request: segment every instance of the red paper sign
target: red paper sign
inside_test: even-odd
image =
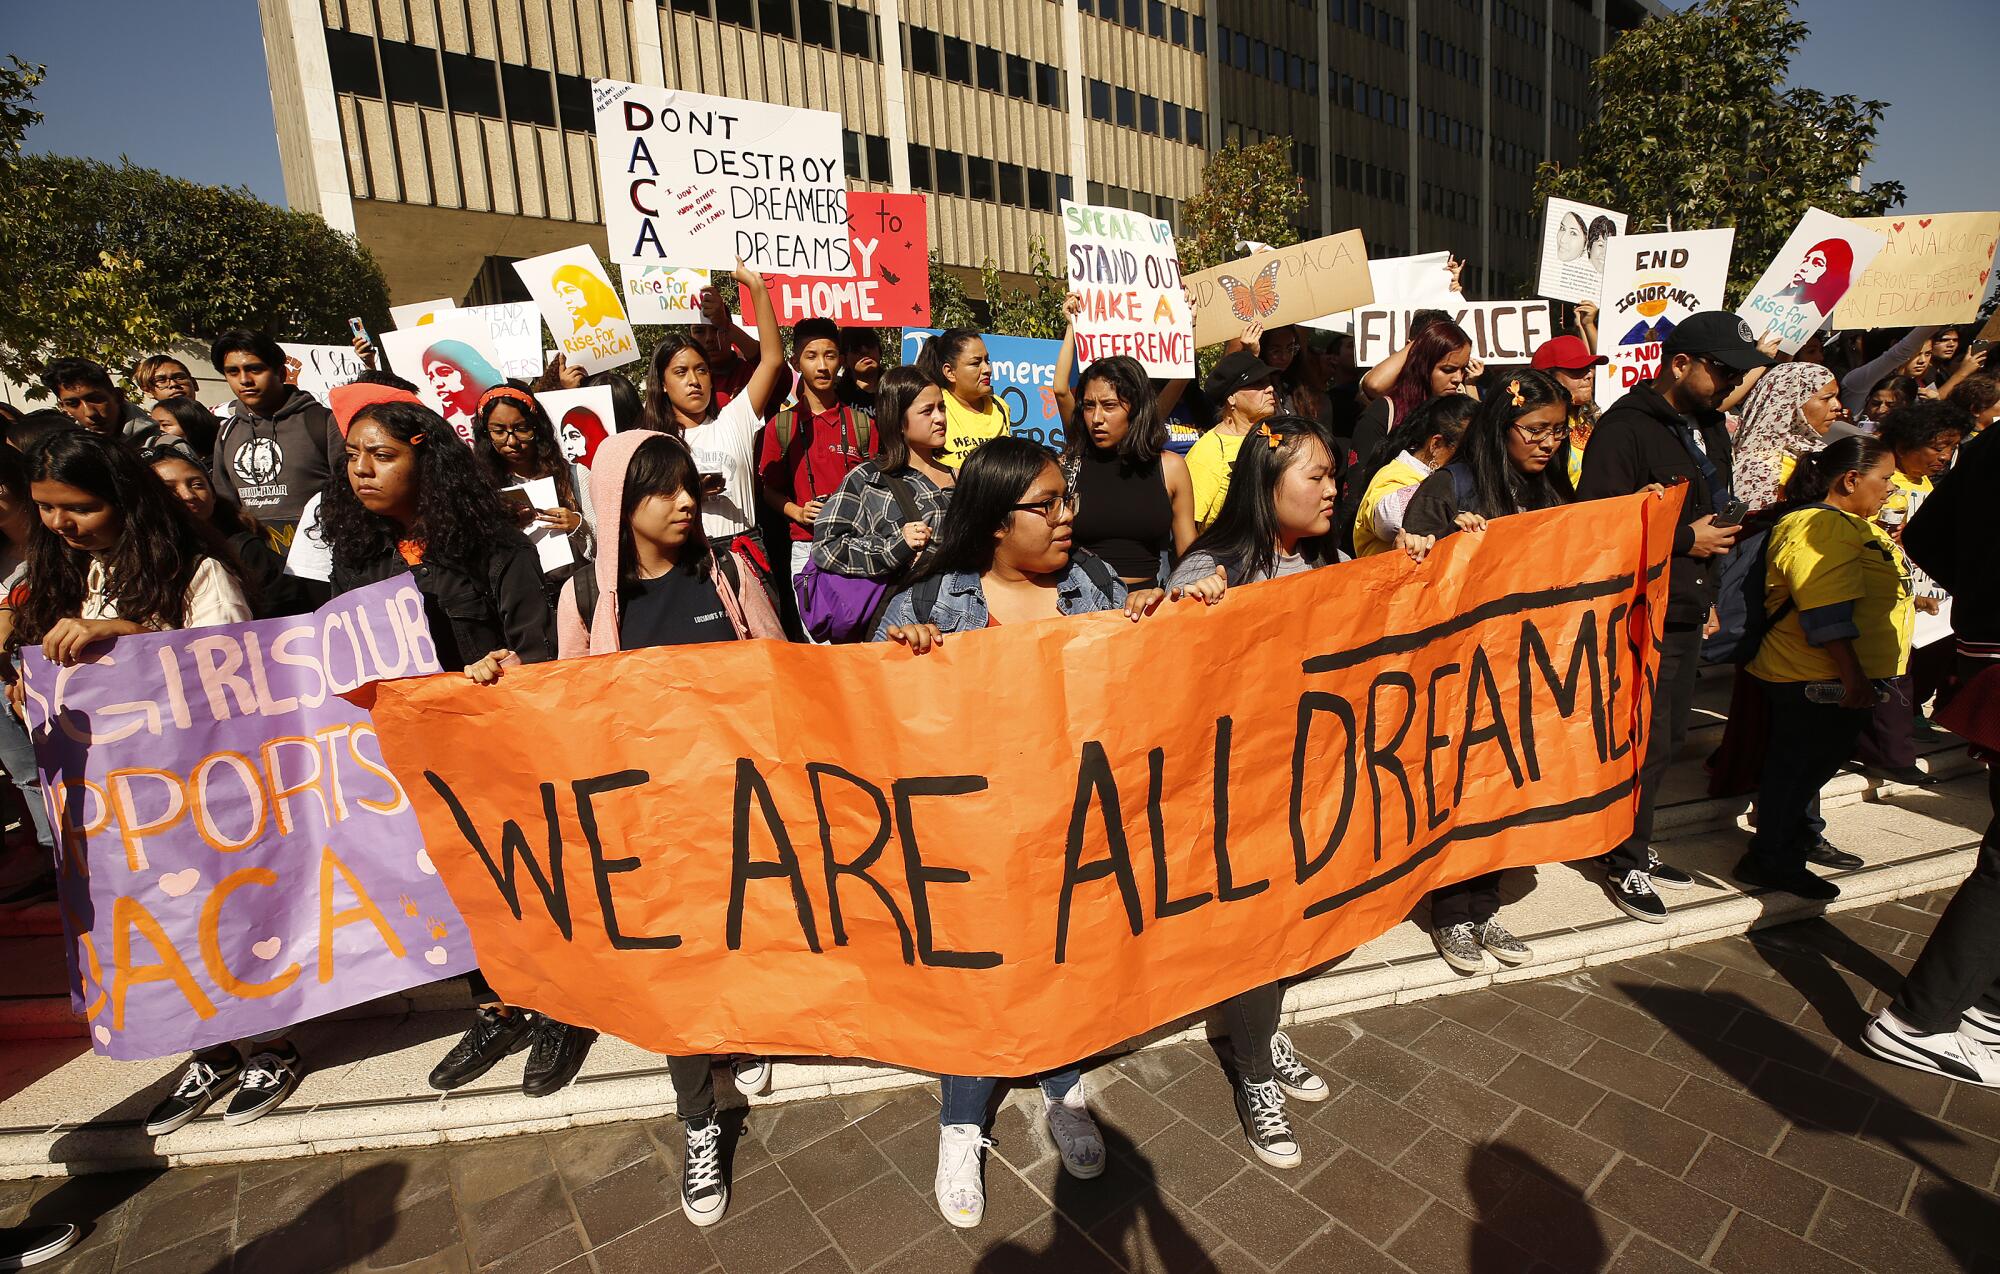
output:
[[[928,326],[931,314],[926,206],[923,194],[847,193],[850,240],[854,270],[853,277],[765,275],[780,323],[788,326],[810,317],[828,317],[843,325]]]

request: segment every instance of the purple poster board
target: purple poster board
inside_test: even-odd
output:
[[[440,670],[414,580],[402,576],[340,596],[312,615],[117,639],[92,661],[61,669],[31,649],[20,661],[31,731],[58,841],[59,881],[74,1010],[88,1021],[94,1049],[119,1060],[170,1055],[220,1042],[271,1035],[287,1026],[477,967],[469,935],[429,860],[407,796],[384,764],[370,717],[339,694],[369,681]]]

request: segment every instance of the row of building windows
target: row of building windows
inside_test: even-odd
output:
[[[1494,0],[1492,14],[1493,24],[1538,49],[1541,47],[1544,30],[1542,23],[1524,10],[1506,0]]]
[[[1544,101],[1544,92],[1540,87],[1495,66],[1493,70],[1493,91],[1495,97],[1534,113],[1541,113]]]
[[[1319,92],[1319,65],[1316,59],[1311,60],[1268,46],[1264,40],[1251,38],[1241,31],[1232,32],[1228,27],[1219,27],[1219,51],[1224,64],[1290,88],[1316,96]]]
[[[325,37],[334,91],[396,103],[440,109],[539,126],[590,132],[595,127],[588,79],[580,76],[555,74],[547,70],[349,32],[328,27]]]
[[[847,176],[851,179],[892,185],[894,180],[890,159],[890,147],[887,138],[871,134],[865,135],[843,129],[844,162]]]
[[[879,30],[875,17],[866,11],[827,0],[663,0],[662,7],[728,24],[875,61],[879,42]]]
[[[1470,83],[1477,84],[1481,81],[1481,60],[1479,56],[1425,31],[1419,31],[1419,61],[1444,71]]]
[[[1092,205],[1125,209],[1156,218],[1177,226],[1178,205],[1175,200],[1093,181],[1086,184],[1087,200]]]
[[[1408,99],[1352,79],[1349,75],[1341,74],[1335,87],[1335,103],[1391,125],[1407,128],[1409,124]]]
[[[1568,39],[1559,32],[1552,35],[1554,59],[1556,63],[1578,71],[1588,71],[1590,56],[1583,46]]]
[[[1530,238],[1534,218],[1527,210],[1496,205],[1492,209],[1492,229],[1505,236],[1522,239]]]
[[[1135,31],[1165,40],[1199,54],[1206,54],[1207,46],[1205,17],[1173,6],[1161,0],[1078,0],[1079,11],[1084,14],[1093,14],[1108,22],[1119,23]]]
[[[1481,129],[1444,113],[1420,107],[1420,133],[1425,139],[1478,156],[1483,133]]]
[[[1353,193],[1380,199],[1399,205],[1407,205],[1407,180],[1404,172],[1342,155],[1335,155],[1333,161],[1333,181],[1335,186]]]
[[[1494,161],[1502,166],[1524,174],[1533,175],[1541,161],[1541,152],[1529,147],[1525,147],[1513,142],[1497,138],[1493,142]]]
[[[1205,145],[1203,112],[1130,90],[1093,79],[1086,81],[1089,118],[1097,121],[1135,129],[1149,135],[1199,146]]]
[[[1065,109],[1064,77],[1059,68],[980,45],[919,26],[905,25],[906,63],[911,71],[982,89],[1059,110]]]
[[[1448,188],[1436,183],[1425,181],[1420,184],[1420,211],[1437,214],[1469,225],[1476,224],[1478,201],[1477,197],[1466,192]]]
[[[948,150],[912,143],[909,147],[910,186],[914,190],[968,198],[1041,212],[1055,212],[1058,200],[1071,198],[1072,183],[1068,176]]]
[[[1551,115],[1555,126],[1567,133],[1579,133],[1589,122],[1588,114],[1558,97],[1553,99]]]
[[[1388,9],[1363,0],[1329,0],[1329,17],[1334,24],[1344,22],[1350,28],[1399,50],[1405,48],[1406,30],[1404,18],[1392,16]]]

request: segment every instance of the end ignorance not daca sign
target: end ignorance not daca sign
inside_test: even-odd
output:
[[[853,273],[840,116],[833,113],[648,87],[620,81],[593,80],[593,102],[604,210],[611,258],[620,262],[731,270],[738,259],[761,272],[846,277]]]

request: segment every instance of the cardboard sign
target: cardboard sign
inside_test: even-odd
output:
[[[611,387],[602,385],[537,393],[535,397],[551,420],[566,460],[589,468],[599,444],[617,428]]]
[[[1833,326],[1839,330],[1972,322],[1989,287],[2000,230],[2000,212],[1957,212],[1848,219],[1851,225],[1884,236],[1885,246],[1858,278],[1834,312]]]
[[[840,116],[834,113],[601,80],[592,80],[595,123],[610,255],[616,261],[733,270],[738,259],[758,271],[842,277],[855,273],[847,229],[846,178]]]
[[[619,266],[625,309],[633,324],[693,324],[701,321],[700,294],[711,282],[710,271],[667,266],[627,264]]]
[[[393,372],[417,384],[420,398],[449,422],[468,446],[472,445],[479,399],[486,390],[504,384],[507,376],[501,371],[499,354],[493,346],[489,324],[482,318],[461,311],[437,316],[420,326],[383,333],[380,344]]]
[[[1607,405],[1658,372],[1662,342],[1678,323],[1696,311],[1722,309],[1735,230],[1724,229],[1617,236],[1609,249],[1599,320],[1597,353],[1609,357],[1609,364],[1598,369],[1597,402]]]
[[[476,967],[473,945],[428,856],[404,788],[384,765],[368,715],[339,696],[366,681],[439,671],[421,593],[407,575],[347,593],[312,615],[117,639],[98,659],[61,669],[30,647],[20,655],[28,715],[59,841],[59,890],[69,955],[72,1009],[88,1021],[95,1051],[119,1059],[156,1058],[237,1039],[267,1037],[290,1025]]]
[[[1886,241],[1885,237],[1818,208],[1808,209],[1737,312],[1758,339],[1774,329],[1780,335],[1779,350],[1793,355],[1827,322],[1857,276],[1874,260]]]
[[[465,308],[457,312],[478,318],[487,324],[491,342],[499,357],[500,368],[508,377],[532,380],[540,375],[546,362],[542,359],[542,318],[533,302],[514,302],[487,306]]]
[[[516,262],[513,267],[533,297],[566,361],[592,374],[620,366],[640,358],[632,328],[613,285],[591,248],[581,245]]]
[[[959,634],[923,657],[889,643],[824,648],[756,641],[645,650],[510,669],[496,688],[445,676],[376,686],[373,717],[500,996],[663,1053],[861,1057],[950,1074],[1021,1075],[1061,1066],[1352,950],[1405,918],[1431,888],[1502,868],[1594,856],[1631,832],[1679,496],[1641,495],[1498,519],[1482,534],[1449,537],[1420,565],[1393,553],[1244,587],[1215,609],[1184,601],[1135,626],[1116,611]],[[744,706],[744,686],[787,707],[791,730]],[[1228,668],[1228,676],[1160,677],[1160,668]]]
[[[854,272],[851,278],[770,273],[766,278],[780,324],[791,325],[809,317],[827,317],[844,326],[921,326],[929,323],[931,311],[927,211],[924,195],[856,191],[847,193],[848,231]]]
[[[1120,355],[1136,358],[1153,378],[1193,377],[1195,366],[1193,316],[1187,307],[1171,223],[1119,209],[1061,201],[1068,289],[1082,298],[1082,310],[1074,320],[1077,363],[1085,367],[1098,359]]]
[[[394,328],[409,328],[430,322],[437,316],[457,309],[457,302],[450,298],[440,298],[432,300],[389,307]]]
[[[1598,303],[1603,290],[1603,278],[1612,239],[1626,232],[1628,219],[1625,213],[1558,198],[1550,198],[1545,209],[1537,294],[1560,301]]]
[[[280,346],[286,357],[286,383],[295,385],[324,404],[330,389],[351,383],[366,369],[352,346],[302,344],[280,342]]]
[[[1407,334],[1411,320],[1419,308],[1443,308],[1473,340],[1473,358],[1492,365],[1527,364],[1536,348],[1554,334],[1552,307],[1545,301],[1469,302],[1455,298],[1452,304],[1433,307],[1381,308],[1371,307],[1356,311],[1355,341],[1358,366],[1373,366],[1407,344]]]
[[[1268,328],[1363,307],[1374,299],[1363,232],[1352,230],[1301,244],[1240,259],[1186,277],[1186,286],[1195,307],[1195,341],[1198,347],[1221,343],[1238,336],[1247,322],[1258,319]]]
[[[1054,399],[1054,370],[1061,343],[1055,340],[983,334],[992,370],[992,393],[1006,404],[1013,437],[1027,438],[1055,452],[1063,446],[1064,426]],[[927,339],[937,334],[937,329],[904,328],[901,363],[913,364]]]

